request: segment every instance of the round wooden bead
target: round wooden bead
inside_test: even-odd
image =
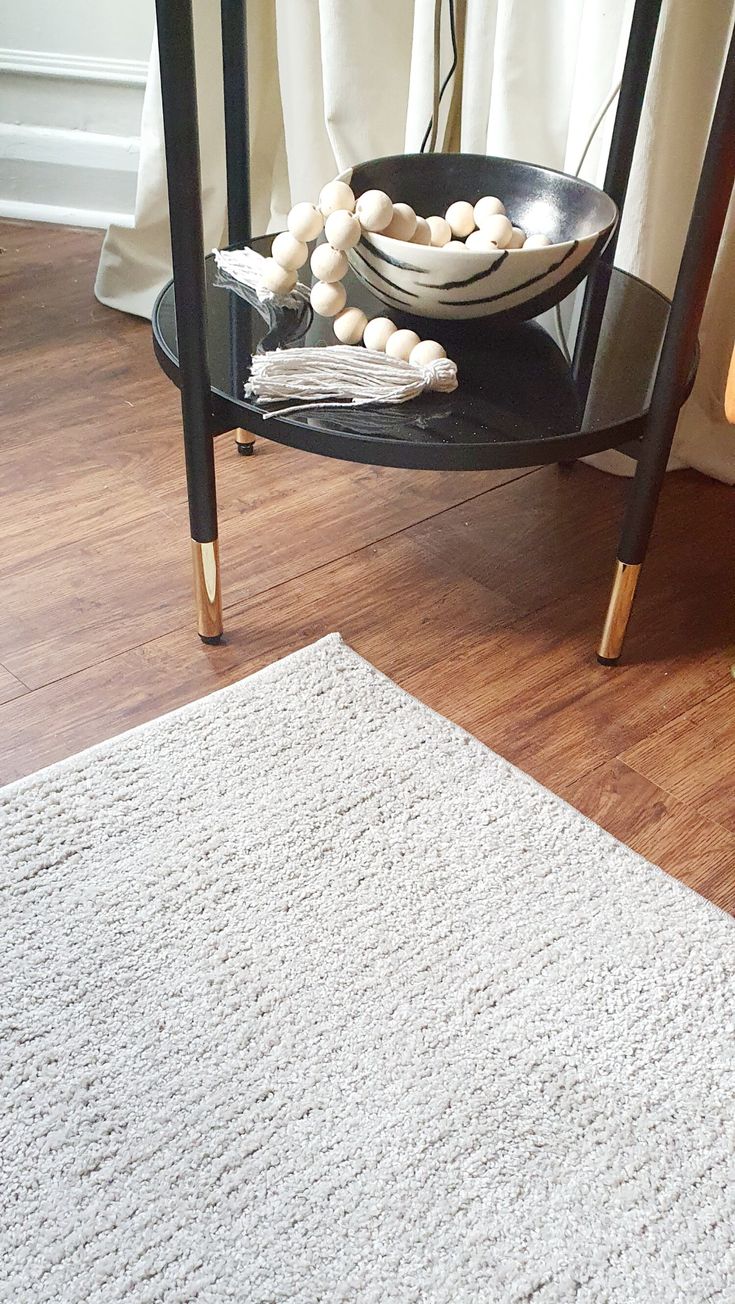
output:
[[[453,235],[457,237],[464,237],[469,235],[475,228],[474,210],[472,205],[466,201],[457,201],[450,205],[446,212],[445,217],[451,229]]]
[[[399,329],[390,335],[386,343],[385,350],[386,354],[392,358],[407,361],[413,348],[420,342],[418,334],[412,330],[404,329]]]
[[[417,223],[417,217],[415,211],[406,203],[396,203],[393,208],[393,215],[391,221],[381,234],[401,241],[410,241],[415,231]]]
[[[311,306],[317,314],[327,317],[333,317],[340,313],[346,304],[346,291],[342,283],[329,283],[318,280],[312,287],[310,297]]]
[[[287,230],[279,234],[275,237],[272,244],[271,255],[284,269],[291,271],[299,270],[306,262],[308,258],[308,248],[306,244],[295,237]]]
[[[363,229],[372,232],[381,232],[387,227],[393,217],[393,204],[389,196],[381,190],[373,189],[365,192],[356,199],[355,212]]]
[[[368,321],[365,313],[357,307],[346,307],[336,316],[333,326],[335,335],[342,344],[357,345],[362,341]]]
[[[349,264],[345,253],[336,249],[325,243],[317,246],[312,254],[310,262],[311,269],[314,275],[318,280],[329,283],[333,283],[342,280],[348,269]]]
[[[487,217],[481,229],[481,233],[493,241],[501,248],[506,248],[511,240],[513,228],[509,219],[505,215],[498,214]]]
[[[264,285],[273,292],[279,294],[288,294],[295,286],[297,282],[296,272],[283,268],[274,258],[270,257],[265,260],[262,271],[262,280]]]
[[[506,210],[504,205],[497,197],[491,196],[485,196],[478,201],[474,207],[474,219],[477,227],[482,227],[489,218],[496,215],[506,215]]]
[[[362,230],[359,220],[354,214],[341,210],[336,210],[327,217],[325,223],[325,235],[328,242],[332,247],[338,250],[345,250],[353,248],[361,238]]]
[[[429,246],[431,243],[431,232],[428,221],[419,215],[416,220],[416,228],[410,242],[422,245]]]
[[[485,228],[470,233],[465,243],[465,248],[474,252],[490,252],[498,249],[499,247],[496,241],[490,236]]]
[[[303,243],[316,238],[323,229],[323,218],[321,213],[313,204],[306,202],[300,202],[291,209],[287,221],[288,229],[295,238]]]
[[[326,184],[321,191],[319,197],[318,206],[324,218],[337,211],[345,211],[352,213],[355,208],[355,196],[349,185],[339,180],[334,180]]]
[[[465,250],[466,246],[464,242],[456,239],[453,239],[448,242],[442,248],[448,251]]]
[[[420,366],[424,366],[436,360],[446,357],[446,351],[437,341],[429,340],[424,340],[415,345],[411,351],[408,359],[410,363]]]
[[[363,341],[365,348],[382,352],[386,350],[387,341],[397,330],[395,323],[386,317],[378,317],[368,321],[363,336]]]
[[[548,246],[552,243],[549,237],[542,233],[537,233],[527,237],[524,245],[524,249],[528,249],[539,248]]]
[[[430,242],[433,247],[443,247],[450,242],[452,235],[452,230],[446,219],[440,216],[431,216],[426,220],[430,231]]]
[[[525,233],[519,226],[513,226],[511,239],[507,247],[510,249],[518,249],[524,246],[526,239]]]

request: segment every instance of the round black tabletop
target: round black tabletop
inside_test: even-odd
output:
[[[297,311],[268,308],[222,285],[212,256],[206,260],[208,353],[215,415],[222,430],[240,427],[282,443],[334,457],[375,464],[432,469],[479,469],[530,465],[565,460],[623,444],[642,435],[670,304],[664,296],[630,274],[600,266],[561,305],[570,363],[564,354],[553,310],[530,322],[502,325],[491,320],[457,323],[412,319],[385,308],[350,270],[345,280],[349,304],[362,307],[369,316],[388,315],[427,338],[439,339],[458,366],[459,387],[452,394],[428,394],[399,406],[309,407],[284,417],[266,414],[291,404],[262,404],[243,395],[254,352],[335,343],[331,321],[315,316],[307,304]],[[173,284],[169,282],[160,295],[153,313],[154,346],[162,368],[180,384]],[[255,248],[268,254],[271,236],[252,241]],[[684,401],[693,381],[696,361],[692,359],[691,373],[680,399]],[[310,284],[308,265],[299,278]]]

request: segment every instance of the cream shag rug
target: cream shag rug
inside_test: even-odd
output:
[[[735,1301],[735,1183],[733,1171],[733,923],[451,724],[409,697],[332,636],[246,680],[5,790],[2,892],[2,1134],[0,1298],[14,1303],[333,1304],[692,1304]]]

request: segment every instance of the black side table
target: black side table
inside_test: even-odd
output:
[[[174,278],[160,294],[153,313],[154,348],[162,368],[180,388],[199,635],[212,644],[223,636],[213,438],[236,428],[241,452],[251,451],[252,433],[323,455],[379,465],[453,471],[512,467],[565,461],[621,445],[638,460],[623,521],[611,597],[598,654],[600,663],[613,666],[619,659],[641,566],[645,556],[680,407],[691,390],[696,371],[697,335],[735,176],[735,33],[728,52],[673,301],[614,266],[614,237],[594,271],[571,297],[571,367],[559,343],[552,314],[517,326],[441,322],[441,338],[459,367],[460,387],[452,395],[428,394],[403,407],[310,408],[280,418],[243,395],[253,353],[263,350],[334,342],[330,322],[314,317],[310,309],[258,311],[250,302],[217,286],[213,258],[204,258],[191,0],[156,0],[160,57]],[[246,26],[246,0],[221,0],[229,238],[234,247],[250,241]],[[636,0],[604,188],[623,210],[662,0]],[[348,272],[348,302],[380,316],[386,309]],[[268,253],[272,236],[253,241],[254,247]]]

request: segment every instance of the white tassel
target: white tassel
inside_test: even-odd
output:
[[[255,292],[261,303],[272,303],[278,307],[297,308],[310,298],[310,289],[299,281],[289,294],[277,294],[263,285],[263,269],[266,259],[252,248],[246,246],[236,250],[213,250],[215,262],[219,271],[249,289]]]
[[[451,359],[441,358],[423,366],[392,358],[385,353],[349,345],[335,345],[278,350],[256,355],[252,359],[251,380],[245,385],[245,394],[267,402],[290,398],[303,400],[291,407],[266,414],[278,416],[310,406],[358,406],[367,404],[402,403],[417,397],[428,390],[448,393],[457,388],[457,366]]]

